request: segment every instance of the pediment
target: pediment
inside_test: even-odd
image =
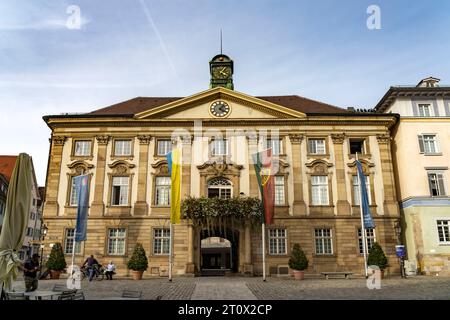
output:
[[[221,87],[218,87],[154,108],[139,113],[135,115],[135,119],[171,119],[175,120],[180,119],[230,119],[276,119],[303,118],[307,116],[304,113],[276,104],[254,97]],[[210,106],[213,102],[218,100],[223,100],[231,107],[231,111],[227,117],[221,118],[216,118],[209,112]]]

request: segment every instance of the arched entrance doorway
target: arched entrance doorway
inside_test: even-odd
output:
[[[232,231],[231,229],[221,230],[215,228],[212,230],[203,229],[200,233],[200,267],[201,275],[207,276],[208,275],[224,275],[228,273],[237,273],[239,269],[239,230]]]

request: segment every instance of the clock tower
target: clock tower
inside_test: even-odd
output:
[[[211,81],[210,82],[210,88],[218,87],[219,86],[227,88],[233,90],[234,88],[232,76],[233,74],[233,62],[228,56],[221,54],[217,55],[209,62],[210,66]]]

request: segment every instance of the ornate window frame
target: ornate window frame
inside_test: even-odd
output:
[[[364,175],[369,178],[370,186],[370,193],[371,201],[370,208],[375,208],[377,207],[376,203],[375,192],[374,182],[375,172],[374,170],[375,164],[365,159],[360,159]],[[360,206],[355,204],[354,201],[353,178],[357,173],[356,160],[352,162],[346,164],[349,169],[347,173],[347,177],[350,184],[350,193],[351,201],[350,201],[352,209],[352,214],[360,214]]]
[[[233,188],[233,192],[232,197],[238,197],[240,193],[240,176],[243,166],[232,163],[221,163],[220,161],[216,161],[208,161],[201,165],[197,166],[200,176],[200,195],[206,197],[208,193],[208,183],[211,179],[218,178],[225,178],[231,181]]]
[[[105,226],[105,233],[104,250],[103,257],[112,258],[128,257],[128,250],[129,234],[129,230],[128,225],[113,224],[109,225],[109,224]],[[124,249],[125,249],[123,254],[110,254],[108,250],[109,244],[109,230],[111,229],[125,229],[125,242]]]
[[[90,164],[82,160],[78,160],[66,166],[71,170],[66,174],[67,180],[67,185],[65,205],[65,211],[66,215],[76,215],[77,206],[71,205],[70,200],[72,188],[72,179],[77,176],[84,174],[89,174],[88,185],[91,189],[91,181],[93,174],[89,172],[94,168],[94,165]]]
[[[333,174],[330,169],[334,165],[322,159],[317,159],[313,161],[306,164],[306,166],[308,169],[306,173],[308,181],[309,204],[310,214],[334,214],[334,210],[333,187],[332,189],[333,181]],[[328,205],[312,205],[312,176],[327,176],[328,186]]]
[[[159,177],[170,177],[168,168],[168,164],[167,160],[162,160],[161,158],[161,160],[154,164],[152,164],[152,168],[155,169],[154,172],[151,173],[152,177],[152,185],[153,185],[151,197],[151,203],[152,213],[155,214],[161,214],[168,215],[170,212],[170,206],[171,205],[167,206],[156,205],[156,178]]]
[[[108,181],[107,203],[105,213],[105,215],[131,215],[131,204],[133,184],[133,178],[135,174],[130,171],[136,166],[124,160],[118,160],[107,166],[113,170],[107,174],[109,183]],[[112,183],[114,177],[128,177],[128,198],[127,205],[120,205],[116,206],[111,204],[112,190]]]

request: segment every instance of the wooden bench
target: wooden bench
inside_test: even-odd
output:
[[[329,276],[344,276],[345,279],[350,279],[349,275],[350,276],[354,274],[351,272],[322,272],[321,274],[325,276],[326,279],[329,279]]]

